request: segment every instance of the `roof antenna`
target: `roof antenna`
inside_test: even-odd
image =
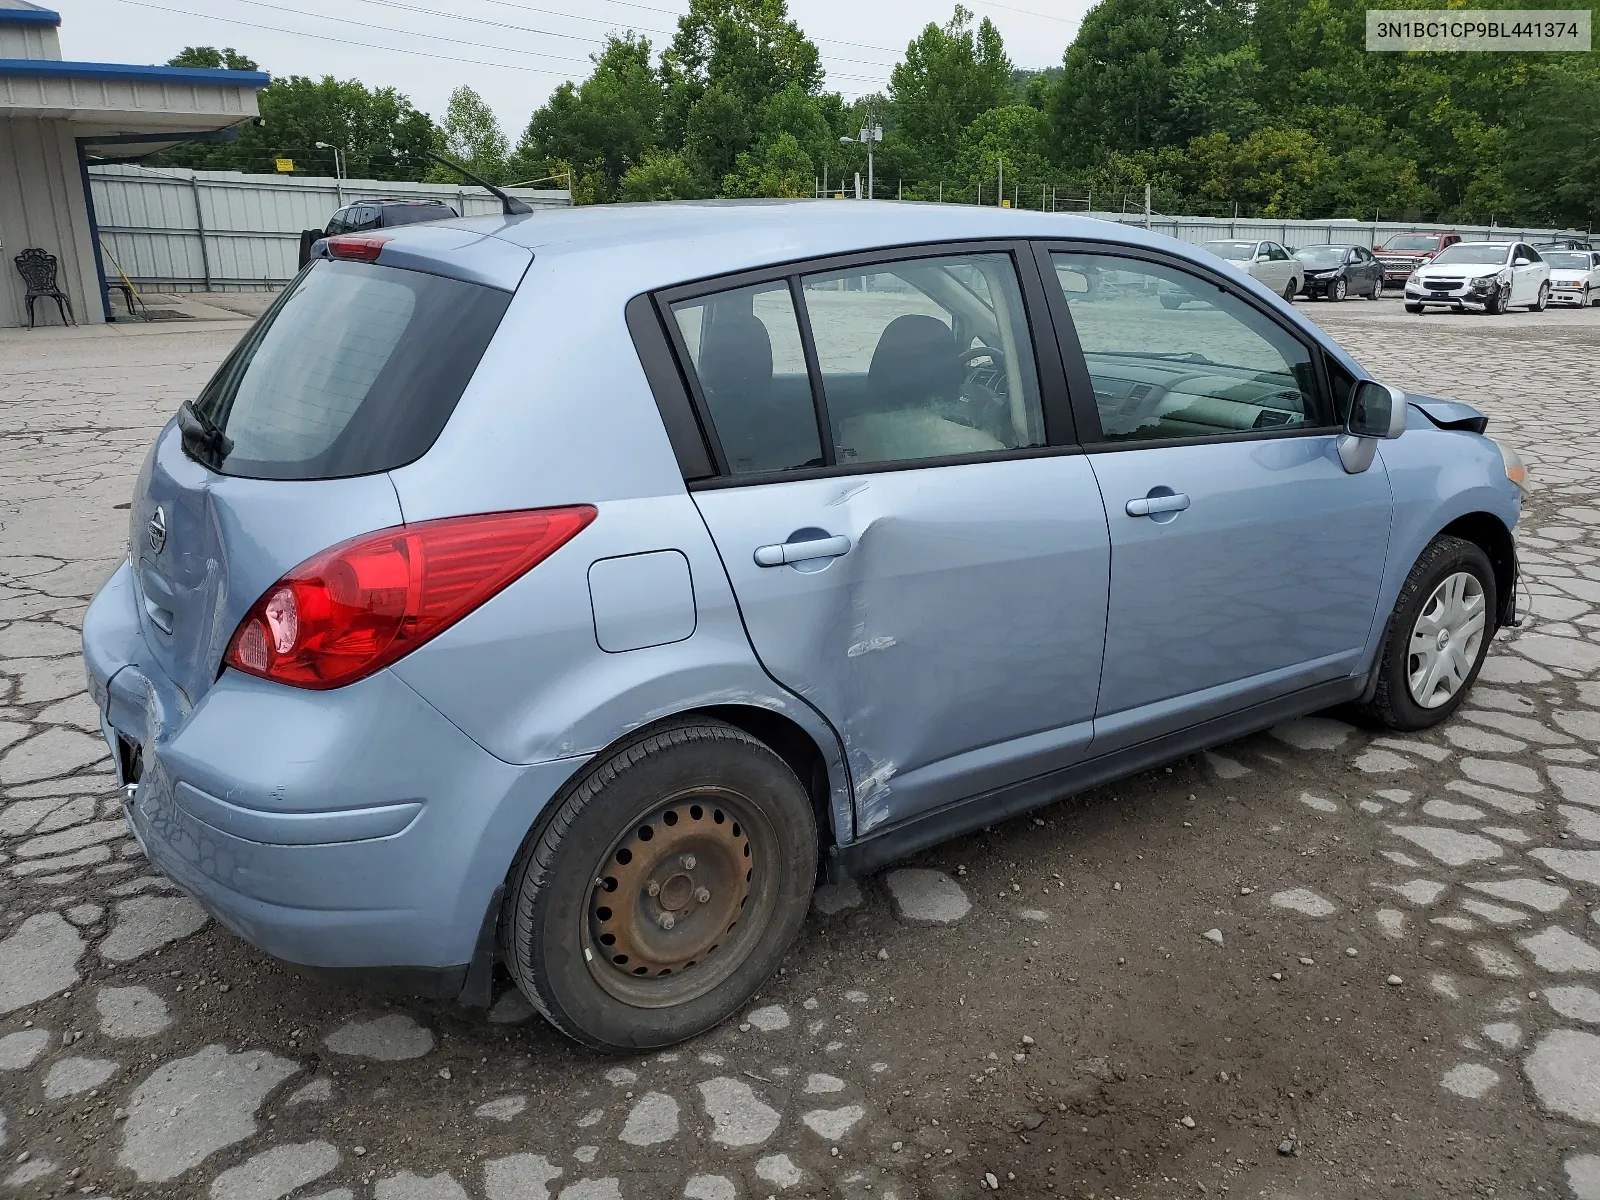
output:
[[[482,179],[458,163],[430,150],[423,150],[426,156],[456,171],[469,181],[483,187],[501,201],[504,215],[516,215],[531,214],[533,210],[527,203],[509,194],[501,188]]]

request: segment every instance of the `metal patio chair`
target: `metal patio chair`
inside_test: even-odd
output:
[[[57,285],[58,258],[40,247],[23,249],[13,260],[27,287],[25,298],[30,328],[35,327],[35,303],[38,298],[55,299],[64,324],[76,324],[69,296]]]

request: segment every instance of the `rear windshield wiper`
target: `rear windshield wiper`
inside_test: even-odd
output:
[[[211,418],[196,408],[192,401],[184,401],[178,412],[178,423],[182,437],[182,445],[185,453],[203,465],[217,467],[233,450],[233,442]]]

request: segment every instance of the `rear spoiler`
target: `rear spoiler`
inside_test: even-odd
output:
[[[1425,416],[1433,424],[1440,429],[1469,431],[1480,434],[1484,433],[1488,424],[1488,417],[1466,403],[1425,396],[1408,394],[1407,399],[1409,404]]]

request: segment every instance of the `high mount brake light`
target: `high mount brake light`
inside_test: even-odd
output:
[[[385,244],[392,239],[392,235],[372,234],[350,234],[331,237],[326,240],[328,252],[333,258],[368,262],[375,262]]]
[[[312,556],[270,587],[248,612],[231,639],[224,662],[239,671],[293,686],[320,690],[336,688],[371,675],[447,629],[559,549],[597,517],[594,506],[578,506],[455,517],[390,528],[351,539]]]

